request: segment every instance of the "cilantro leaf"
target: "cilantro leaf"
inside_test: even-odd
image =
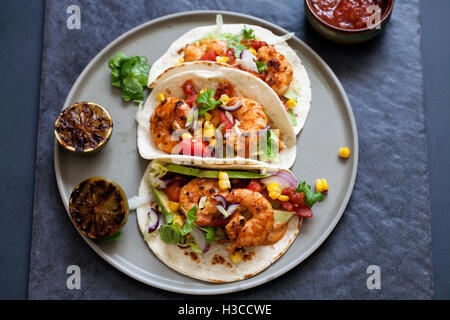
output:
[[[221,101],[218,101],[213,98],[215,93],[215,91],[211,89],[207,89],[206,91],[198,95],[196,102],[198,109],[199,113],[199,117],[203,117],[206,112],[213,109],[218,105],[221,104]]]
[[[252,29],[247,29],[245,25],[244,24],[244,29],[241,30],[241,34],[243,35],[245,39],[255,39],[255,35],[253,34],[254,30]]]
[[[176,225],[172,224],[167,224],[160,227],[159,231],[161,239],[166,243],[171,243],[178,244],[180,240],[181,236],[180,232]]]
[[[206,232],[205,238],[206,237],[207,244],[210,244],[212,240],[216,240],[215,239],[216,228],[212,227],[200,227],[200,229]]]
[[[192,231],[194,227],[194,223],[197,219],[197,216],[196,216],[198,208],[196,207],[198,206],[194,206],[188,211],[187,211],[183,208],[184,213],[185,211],[186,216],[186,220],[183,226],[180,230],[181,235],[184,236],[188,234]]]
[[[136,105],[140,104],[144,99],[144,89],[147,84],[148,75],[150,70],[150,66],[147,62],[147,58],[139,56],[128,57],[119,51],[114,57],[109,60],[108,65],[111,70],[111,84],[116,87],[121,88],[123,100],[128,102],[133,100]]]
[[[299,184],[296,190],[298,192],[303,192],[306,205],[311,208],[316,202],[320,202],[322,201],[324,197],[322,193],[318,192],[313,192],[310,185],[307,185],[305,181],[304,181],[300,183]]]
[[[258,73],[261,73],[267,70],[267,64],[263,61],[256,61],[256,65],[258,70]]]

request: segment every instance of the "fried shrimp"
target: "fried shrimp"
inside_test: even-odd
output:
[[[293,69],[291,65],[284,55],[278,52],[275,48],[268,46],[263,46],[258,49],[257,54],[257,60],[265,62],[267,66],[265,81],[280,97],[289,89],[291,82],[293,78]]]
[[[195,206],[199,207],[199,202],[202,197],[206,196],[206,200],[203,208],[197,210],[197,217],[196,224],[201,227],[208,226],[214,227],[223,226],[228,222],[215,206],[221,203],[212,197],[218,195],[225,196],[229,193],[228,190],[220,190],[217,179],[201,178],[195,178],[185,185],[182,188],[180,192],[180,206],[186,210],[189,210]]]
[[[242,105],[239,109],[231,113],[232,115],[238,122],[236,126],[237,130],[235,129],[228,134],[227,143],[232,143],[238,152],[242,150],[249,151],[249,146],[256,146],[258,137],[257,133],[268,126],[269,122],[262,106],[257,101],[242,97],[235,97],[230,99],[227,105],[232,105],[239,103]]]
[[[226,234],[233,243],[226,249],[231,252],[235,250],[234,249],[246,246],[256,246],[262,244],[272,229],[274,221],[273,209],[270,203],[261,193],[252,191],[247,189],[233,189],[226,197],[227,203],[239,203],[240,205],[237,211],[233,215],[230,221],[225,227]],[[248,211],[252,216],[248,219],[244,218],[244,211]]]
[[[226,56],[227,45],[226,41],[220,40],[204,40],[198,42],[186,45],[184,52],[184,61],[186,62],[197,61],[201,59],[209,50],[213,50],[217,56]]]
[[[173,148],[179,143],[178,139],[172,137],[173,130],[184,129],[190,110],[190,106],[185,103],[184,100],[172,97],[168,97],[159,103],[150,119],[150,129],[153,140],[155,144],[159,149],[168,153],[171,153]]]

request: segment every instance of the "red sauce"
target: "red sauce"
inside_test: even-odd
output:
[[[386,7],[386,0],[308,0],[312,9],[321,20],[333,26],[340,28],[352,30],[362,29],[366,28],[369,21],[375,23],[373,16],[375,14],[375,10],[368,10],[369,6],[377,6],[381,9],[380,18],[381,18]]]

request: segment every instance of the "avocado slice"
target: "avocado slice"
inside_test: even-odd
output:
[[[231,180],[232,178],[245,179],[260,179],[273,175],[271,174],[266,174],[264,175],[257,172],[247,171],[243,171],[227,170],[223,171],[217,170],[207,170],[190,167],[174,164],[168,163],[163,166],[170,172],[175,173],[202,178],[218,178],[219,172],[226,172]]]
[[[284,223],[290,220],[290,219],[295,213],[296,212],[291,212],[284,210],[274,209],[274,223]]]
[[[171,211],[169,207],[169,200],[165,192],[156,189],[156,187],[150,182],[149,182],[151,190],[154,196],[156,202],[165,218],[166,222],[167,223],[171,223],[173,219],[174,215]]]

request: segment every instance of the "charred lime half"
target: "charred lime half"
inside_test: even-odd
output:
[[[81,233],[93,239],[104,239],[113,236],[118,233],[125,224],[128,217],[128,204],[126,196],[123,190],[120,186],[113,182],[101,177],[92,177],[82,182],[73,189],[69,202],[69,207],[72,220]]]
[[[98,150],[103,147],[110,137],[112,133],[113,125],[112,118],[106,109],[99,105],[91,102],[81,102],[72,105],[61,112],[56,121],[54,133],[56,138],[62,147],[74,153],[89,153]]]

